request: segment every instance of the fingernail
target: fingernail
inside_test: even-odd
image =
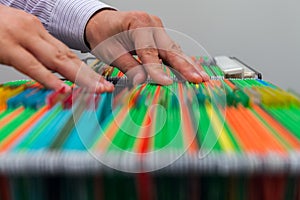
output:
[[[102,93],[104,91],[104,87],[103,87],[102,83],[98,83],[96,87],[96,91],[94,92],[98,93]]]
[[[210,78],[206,72],[202,71],[201,70],[201,74],[204,80],[204,81],[208,81]]]
[[[132,82],[133,85],[135,86],[142,83],[144,81],[142,80],[143,78],[140,74],[136,74],[133,79]]]
[[[195,72],[192,73],[193,78],[198,79],[196,80],[201,79],[202,79],[201,75]]]
[[[139,84],[140,84],[139,79],[135,77],[134,77],[132,82],[133,86],[135,86]]]
[[[114,89],[114,85],[110,82],[109,81],[105,81],[105,84],[104,84],[107,91],[112,91]]]
[[[114,85],[110,82],[105,80],[104,82],[107,86],[112,87],[114,87]]]
[[[60,88],[55,91],[61,91],[62,93],[66,93],[71,92],[71,87],[68,85],[64,83],[62,83]]]

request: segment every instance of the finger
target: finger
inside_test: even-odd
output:
[[[209,80],[209,76],[203,71],[199,69],[194,61],[184,54],[181,49],[167,34],[163,28],[157,28],[154,33],[155,41],[158,47],[160,56],[163,60],[167,62],[172,67],[181,75],[189,81],[196,83],[200,83],[200,82]]]
[[[55,90],[59,90],[63,87],[65,87],[66,91],[67,92],[71,90],[71,88],[62,81],[48,70],[30,53],[26,50],[20,47],[19,48],[15,48],[6,54],[10,56],[8,58],[7,63],[13,66],[19,71],[25,74],[34,79],[43,85],[47,88]]]
[[[208,81],[209,80],[209,76],[203,71],[198,68],[194,62],[188,57],[182,53],[177,53],[172,51],[162,50],[160,51],[162,59],[164,60],[174,69],[182,76],[187,80],[194,83],[200,83],[204,81]]]
[[[114,88],[113,84],[105,80],[102,76],[95,72],[78,58],[74,53],[70,51],[68,47],[66,46],[61,42],[55,38],[47,34],[48,36],[48,40],[53,44],[60,49],[63,49],[68,52],[69,57],[72,59],[74,64],[84,66],[86,70],[86,73],[78,73],[76,79],[79,82],[77,83],[86,86],[90,88],[94,88],[95,86],[93,82],[95,82],[100,85],[94,89],[98,92],[110,92],[114,90]],[[97,81],[98,79],[99,83]]]
[[[60,41],[50,35],[47,31],[41,32],[41,37],[45,43],[45,45],[50,44],[49,49],[50,52],[54,52],[57,51],[55,55],[50,54],[51,58],[55,56],[62,59],[52,60],[52,61],[52,65],[48,67],[60,73],[68,79],[81,86],[86,87],[91,91],[98,93],[109,92],[113,91],[114,87],[111,83],[107,81],[100,75],[95,72],[78,58],[76,54],[71,51],[67,46]],[[70,63],[68,65],[64,65],[63,61],[61,61],[65,59]],[[46,60],[47,63],[51,63],[47,58]],[[76,75],[73,73],[76,72]]]
[[[133,85],[137,85],[145,82],[147,78],[147,75],[142,65],[134,58],[132,56],[130,53],[127,53],[122,55],[113,62],[112,65],[118,67],[128,78],[128,79],[132,81]]]
[[[114,88],[113,84],[107,81],[100,75],[96,73],[88,66],[85,63],[81,62],[81,65],[78,70],[76,75],[74,83],[75,83],[78,85],[86,87],[91,91],[97,93],[107,92],[111,92],[115,89]],[[68,70],[68,66],[67,68],[62,69],[64,70]],[[69,66],[70,68],[73,66]]]
[[[142,29],[137,29],[132,31],[134,31],[132,35],[133,36],[133,40],[135,43],[136,52],[142,62],[142,63],[146,70],[149,75],[153,80],[155,82],[162,85],[167,85],[172,84],[172,79],[167,76],[164,71],[160,62],[158,54],[153,36],[153,28],[144,28]]]
[[[72,52],[64,45],[56,41],[56,47],[47,41],[43,39],[36,39],[34,43],[29,44],[25,44],[30,52],[43,64],[48,68],[59,73],[71,81],[81,86],[86,87],[91,91],[97,92],[110,92],[114,89],[113,85],[104,79],[85,64]]]
[[[125,45],[126,41],[127,40],[122,39],[123,36],[119,35],[111,38],[103,42],[99,45],[96,46],[92,51],[92,53],[106,63],[110,65],[112,65],[120,69],[132,82],[135,85],[145,82],[145,81],[147,77],[145,71],[139,62],[130,54],[129,49],[124,49],[129,45]],[[121,40],[122,44],[120,42]]]

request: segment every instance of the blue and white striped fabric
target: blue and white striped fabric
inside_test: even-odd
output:
[[[86,25],[88,21],[94,13],[101,9],[106,8],[113,8],[97,0],[0,0],[0,3],[8,6],[16,8],[21,9],[38,17],[49,32],[58,39],[60,40],[71,48],[79,50],[85,52],[89,51],[84,39],[84,33]]]

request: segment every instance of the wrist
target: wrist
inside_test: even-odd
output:
[[[109,23],[108,25],[109,19],[109,15],[110,17],[112,13],[116,12],[116,10],[112,8],[103,8],[105,9],[101,9],[94,13],[88,21],[85,28],[84,37],[86,45],[90,48],[88,49],[92,49],[98,44],[96,43],[102,40],[99,38],[103,38],[105,35],[105,29],[109,29]]]

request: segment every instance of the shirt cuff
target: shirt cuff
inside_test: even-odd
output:
[[[48,31],[55,37],[63,42],[71,48],[79,50],[83,52],[91,51],[85,42],[85,28],[90,18],[98,11],[102,9],[116,9],[112,7],[101,2],[97,0],[84,0],[86,1],[78,0],[57,0],[54,6],[49,20],[48,27]]]

